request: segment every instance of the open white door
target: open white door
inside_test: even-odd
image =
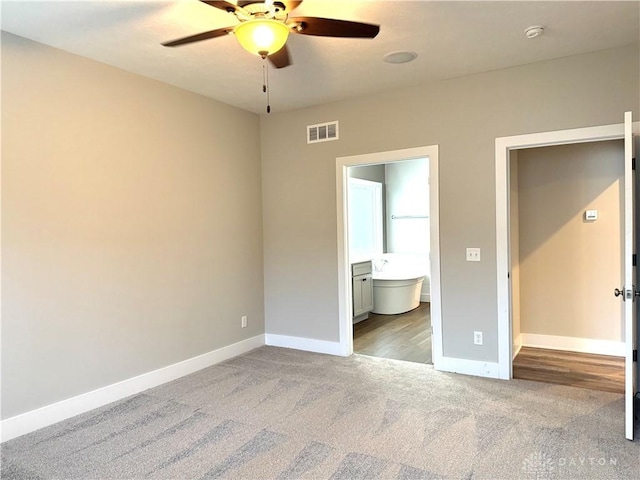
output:
[[[624,229],[625,233],[624,246],[624,292],[625,354],[625,433],[626,439],[633,440],[634,434],[634,397],[637,391],[636,376],[636,363],[634,363],[634,351],[636,351],[636,310],[635,299],[640,293],[636,291],[635,284],[636,279],[633,259],[635,244],[634,208],[635,204],[635,181],[633,168],[634,158],[634,144],[632,118],[632,112],[626,112],[624,125],[625,139],[624,200]]]

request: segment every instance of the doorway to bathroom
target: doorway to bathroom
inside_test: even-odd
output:
[[[346,352],[423,363],[433,363],[436,369],[442,354],[440,304],[440,280],[438,194],[438,146],[432,146],[337,158],[338,253],[340,281],[341,342]],[[371,303],[367,302],[370,291]]]
[[[353,317],[353,353],[431,364],[431,341],[429,267],[429,159],[422,158],[388,163],[348,167],[348,197],[347,220],[350,260],[352,272],[361,273],[353,267],[370,266],[371,276],[354,275],[352,285],[354,300]],[[361,303],[357,298],[364,295],[372,301]]]

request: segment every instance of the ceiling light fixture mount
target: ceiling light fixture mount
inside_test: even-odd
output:
[[[524,31],[525,36],[529,39],[532,39],[537,38],[543,35],[545,30],[544,26],[540,25],[534,25],[527,27]]]

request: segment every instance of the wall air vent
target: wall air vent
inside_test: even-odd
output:
[[[307,142],[308,144],[328,141],[337,140],[339,137],[338,121],[335,121],[326,123],[307,126]]]

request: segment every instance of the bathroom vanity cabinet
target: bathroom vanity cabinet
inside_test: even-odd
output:
[[[372,261],[368,261],[351,264],[352,274],[353,308],[353,323],[363,320],[368,318],[368,313],[373,310],[373,292],[372,269]]]

